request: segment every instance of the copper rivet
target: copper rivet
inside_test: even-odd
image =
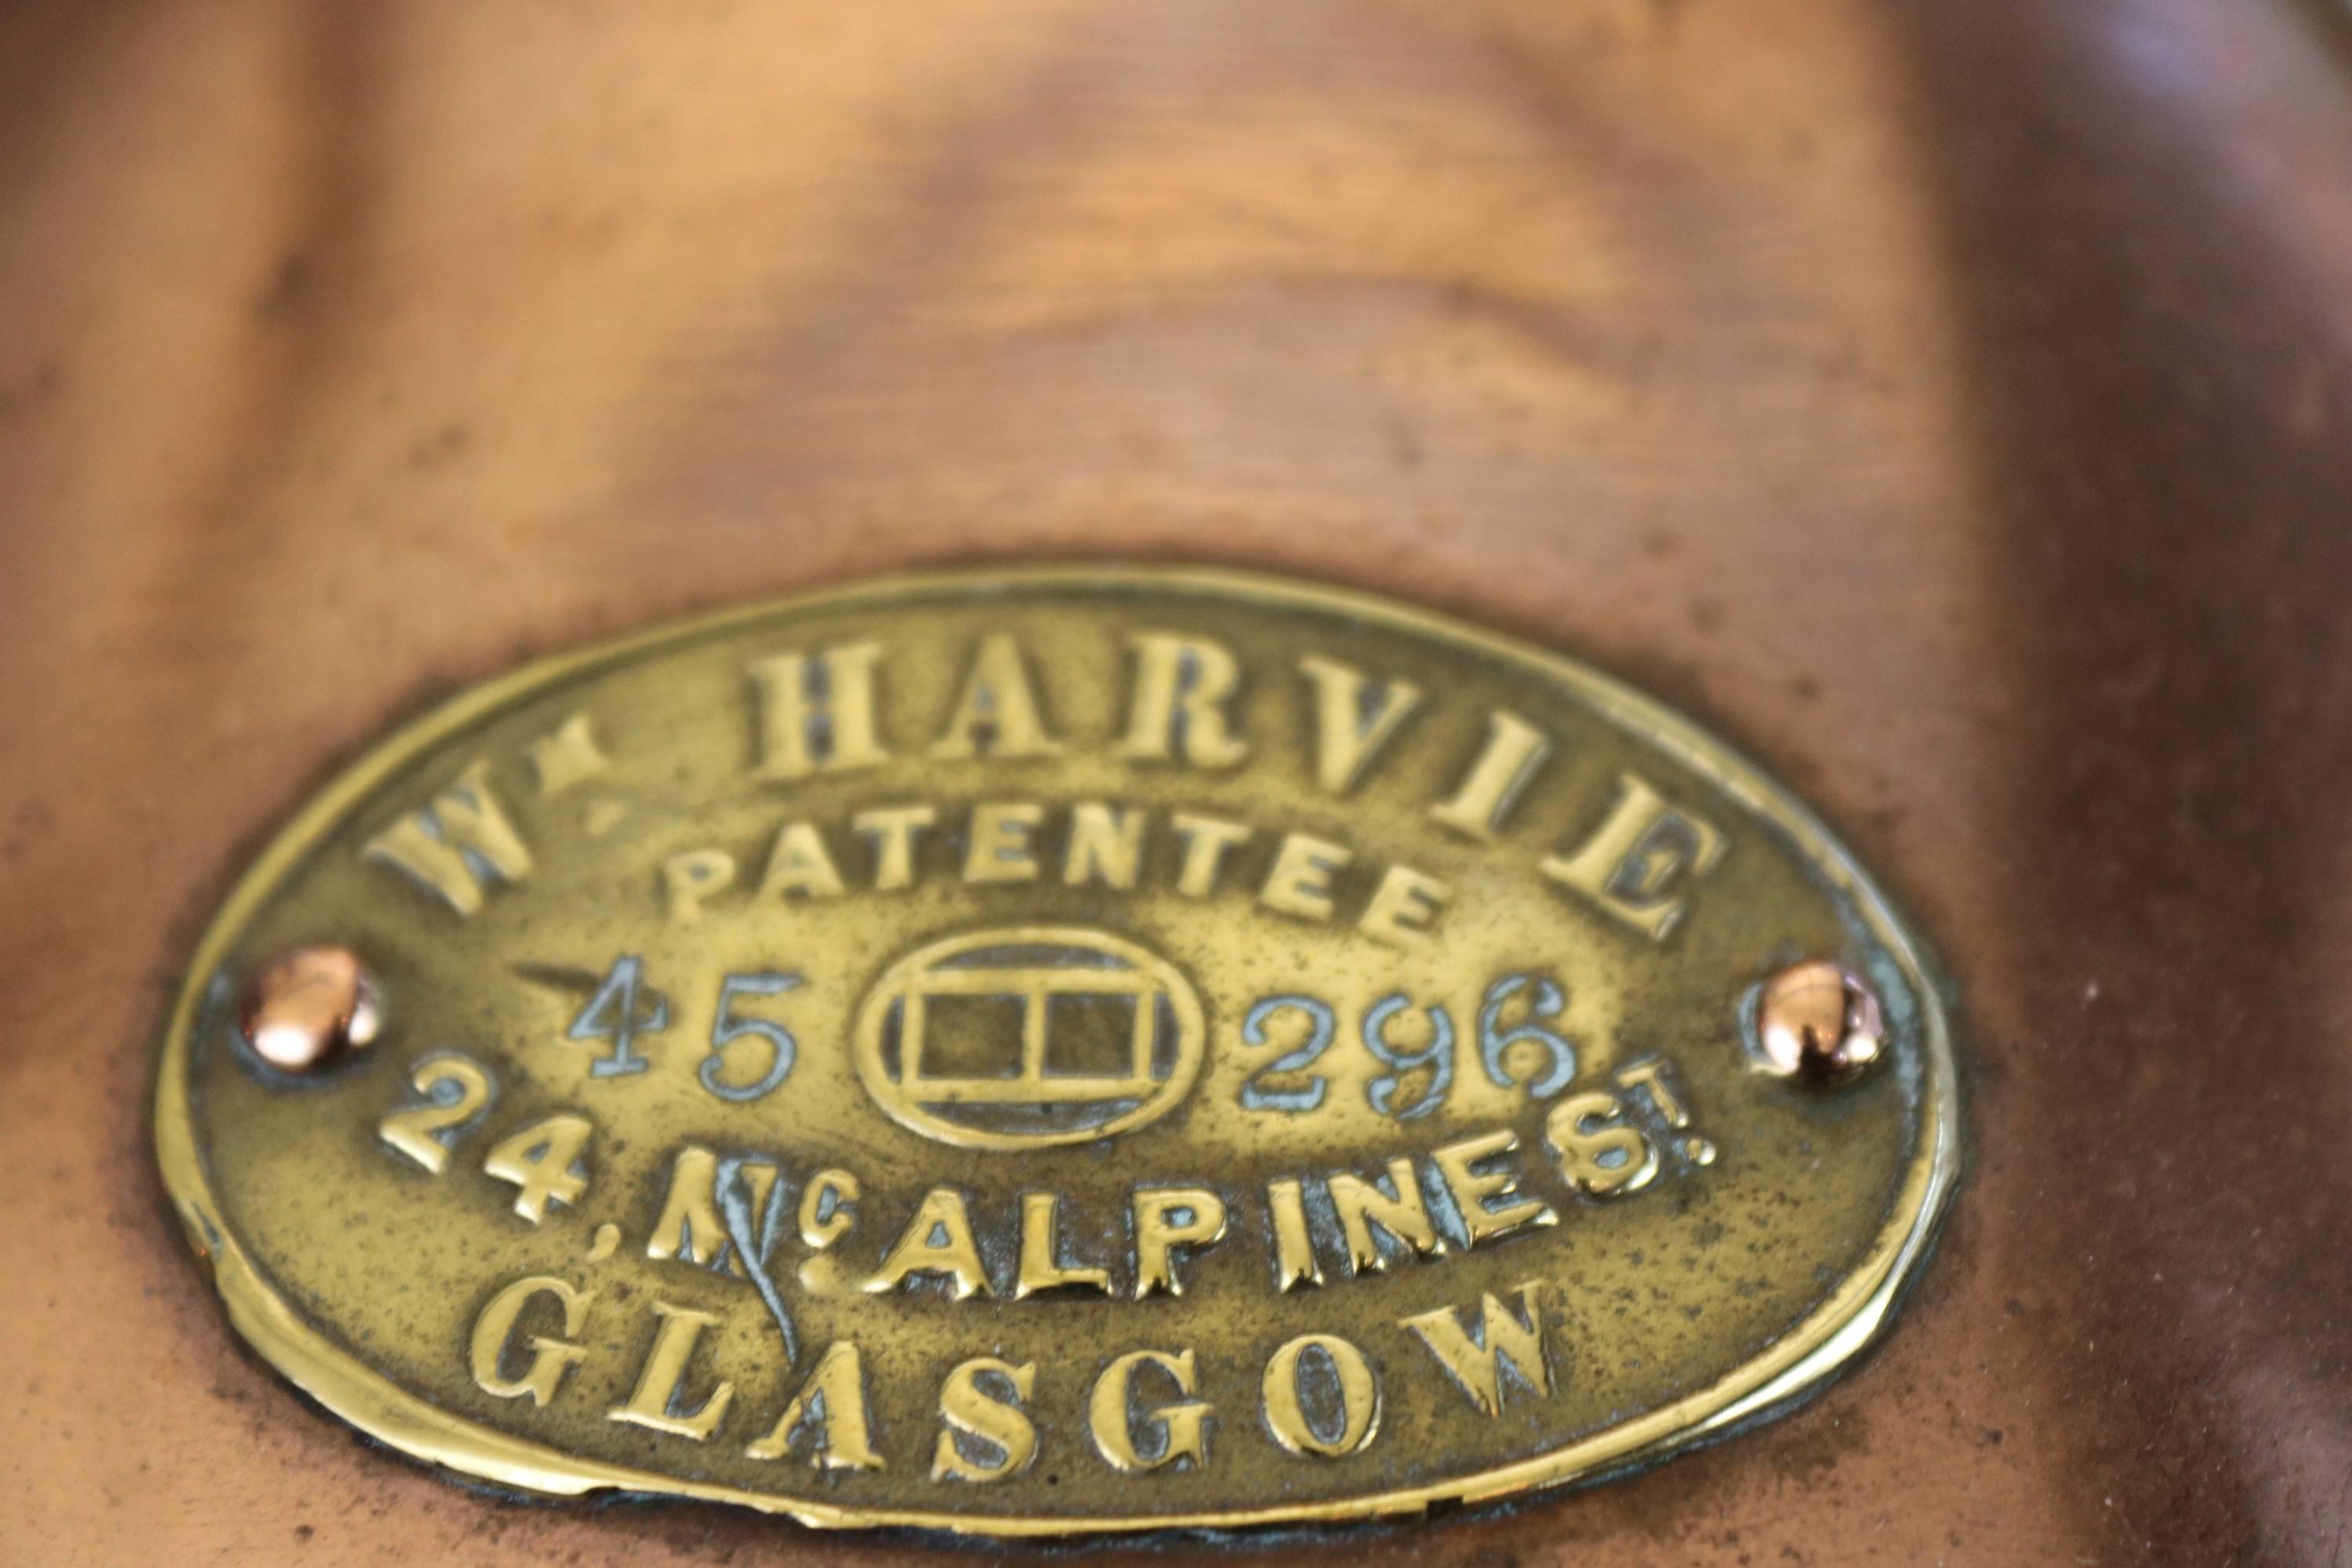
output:
[[[1832,963],[1814,961],[1790,966],[1766,982],[1758,1001],[1756,1039],[1763,1067],[1777,1076],[1819,1083],[1843,1080],[1859,1074],[1882,1056],[1886,1041],[1884,1013],[1876,995],[1862,979]]]
[[[292,1073],[316,1069],[349,1050],[366,1047],[377,1037],[382,1015],[373,984],[356,955],[345,947],[312,945],[281,953],[255,971],[241,996],[239,1022],[256,1054],[274,1067]]]

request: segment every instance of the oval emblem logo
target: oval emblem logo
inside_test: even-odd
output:
[[[1864,873],[1801,805],[1705,732],[1587,666],[1385,600],[1236,573],[1065,567],[903,578],[724,614],[546,661],[478,689],[387,740],[300,811],[242,879],[198,948],[162,1052],[155,1126],[163,1177],[239,1332],[330,1412],[419,1459],[537,1493],[629,1492],[730,1500],[829,1526],[894,1524],[1015,1536],[1344,1519],[1502,1496],[1648,1461],[1801,1397],[1869,1342],[1922,1259],[1957,1173],[1957,1086],[1943,1006],[1915,940]]]
[[[971,1148],[1008,1150],[1092,1142],[1154,1121],[1181,1100],[1200,1067],[1203,1037],[1202,1008],[1190,984],[1171,964],[1140,948],[1094,929],[1024,927],[979,932],[928,944],[892,966],[866,996],[856,1028],[856,1066],[869,1094],[898,1123],[942,1142]]]

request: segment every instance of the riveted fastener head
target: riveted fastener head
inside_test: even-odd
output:
[[[1859,976],[1828,961],[1808,961],[1784,969],[1764,983],[1757,1000],[1754,1044],[1760,1066],[1776,1076],[1812,1084],[1848,1080],[1866,1069],[1883,1055],[1887,1038],[1883,1008],[1874,993]]]
[[[351,1050],[368,1047],[377,1035],[383,1019],[373,983],[355,954],[342,946],[301,947],[280,954],[257,968],[248,979],[240,998],[239,1023],[255,1053],[276,1068],[295,1073],[312,1071]]]

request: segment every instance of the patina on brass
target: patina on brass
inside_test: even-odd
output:
[[[1588,668],[1385,601],[1238,574],[1079,567],[901,579],[698,621],[536,666],[466,696],[385,743],[310,805],[260,858],[205,939],[165,1043],[156,1119],[164,1176],[241,1333],[330,1410],[410,1455],[546,1493],[612,1489],[736,1500],[826,1525],[903,1523],[1008,1535],[1338,1519],[1491,1498],[1649,1460],[1812,1389],[1871,1337],[1924,1251],[1956,1172],[1956,1083],[1944,1016],[1911,938],[1850,859],[1784,792],[1685,722]],[[256,1058],[236,999],[276,953],[324,943],[358,954],[383,994],[378,1046],[291,1077]],[[1781,1078],[1752,1045],[1761,993],[1801,953],[1865,987],[1885,1059],[1833,1085]]]

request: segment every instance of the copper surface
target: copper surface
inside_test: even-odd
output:
[[[2352,1181],[2337,1154],[2352,1100],[2352,60],[2336,7],[2162,0],[1324,5],[310,5],[238,3],[15,6],[0,70],[0,991],[11,1011],[0,1080],[13,1284],[0,1323],[0,1562],[497,1563],[936,1561],[920,1542],[821,1539],[702,1506],[551,1510],[487,1500],[351,1440],[239,1352],[162,1211],[142,1110],[165,994],[243,853],[332,763],[455,682],[654,616],[920,562],[1097,553],[1266,566],[1391,593],[1585,655],[1738,737],[1832,818],[1939,941],[1970,1027],[1972,1172],[1939,1258],[1885,1349],[1791,1419],[1627,1482],[1520,1510],[1272,1547],[1282,1559],[1429,1564],[2334,1562],[2352,1508]]]

